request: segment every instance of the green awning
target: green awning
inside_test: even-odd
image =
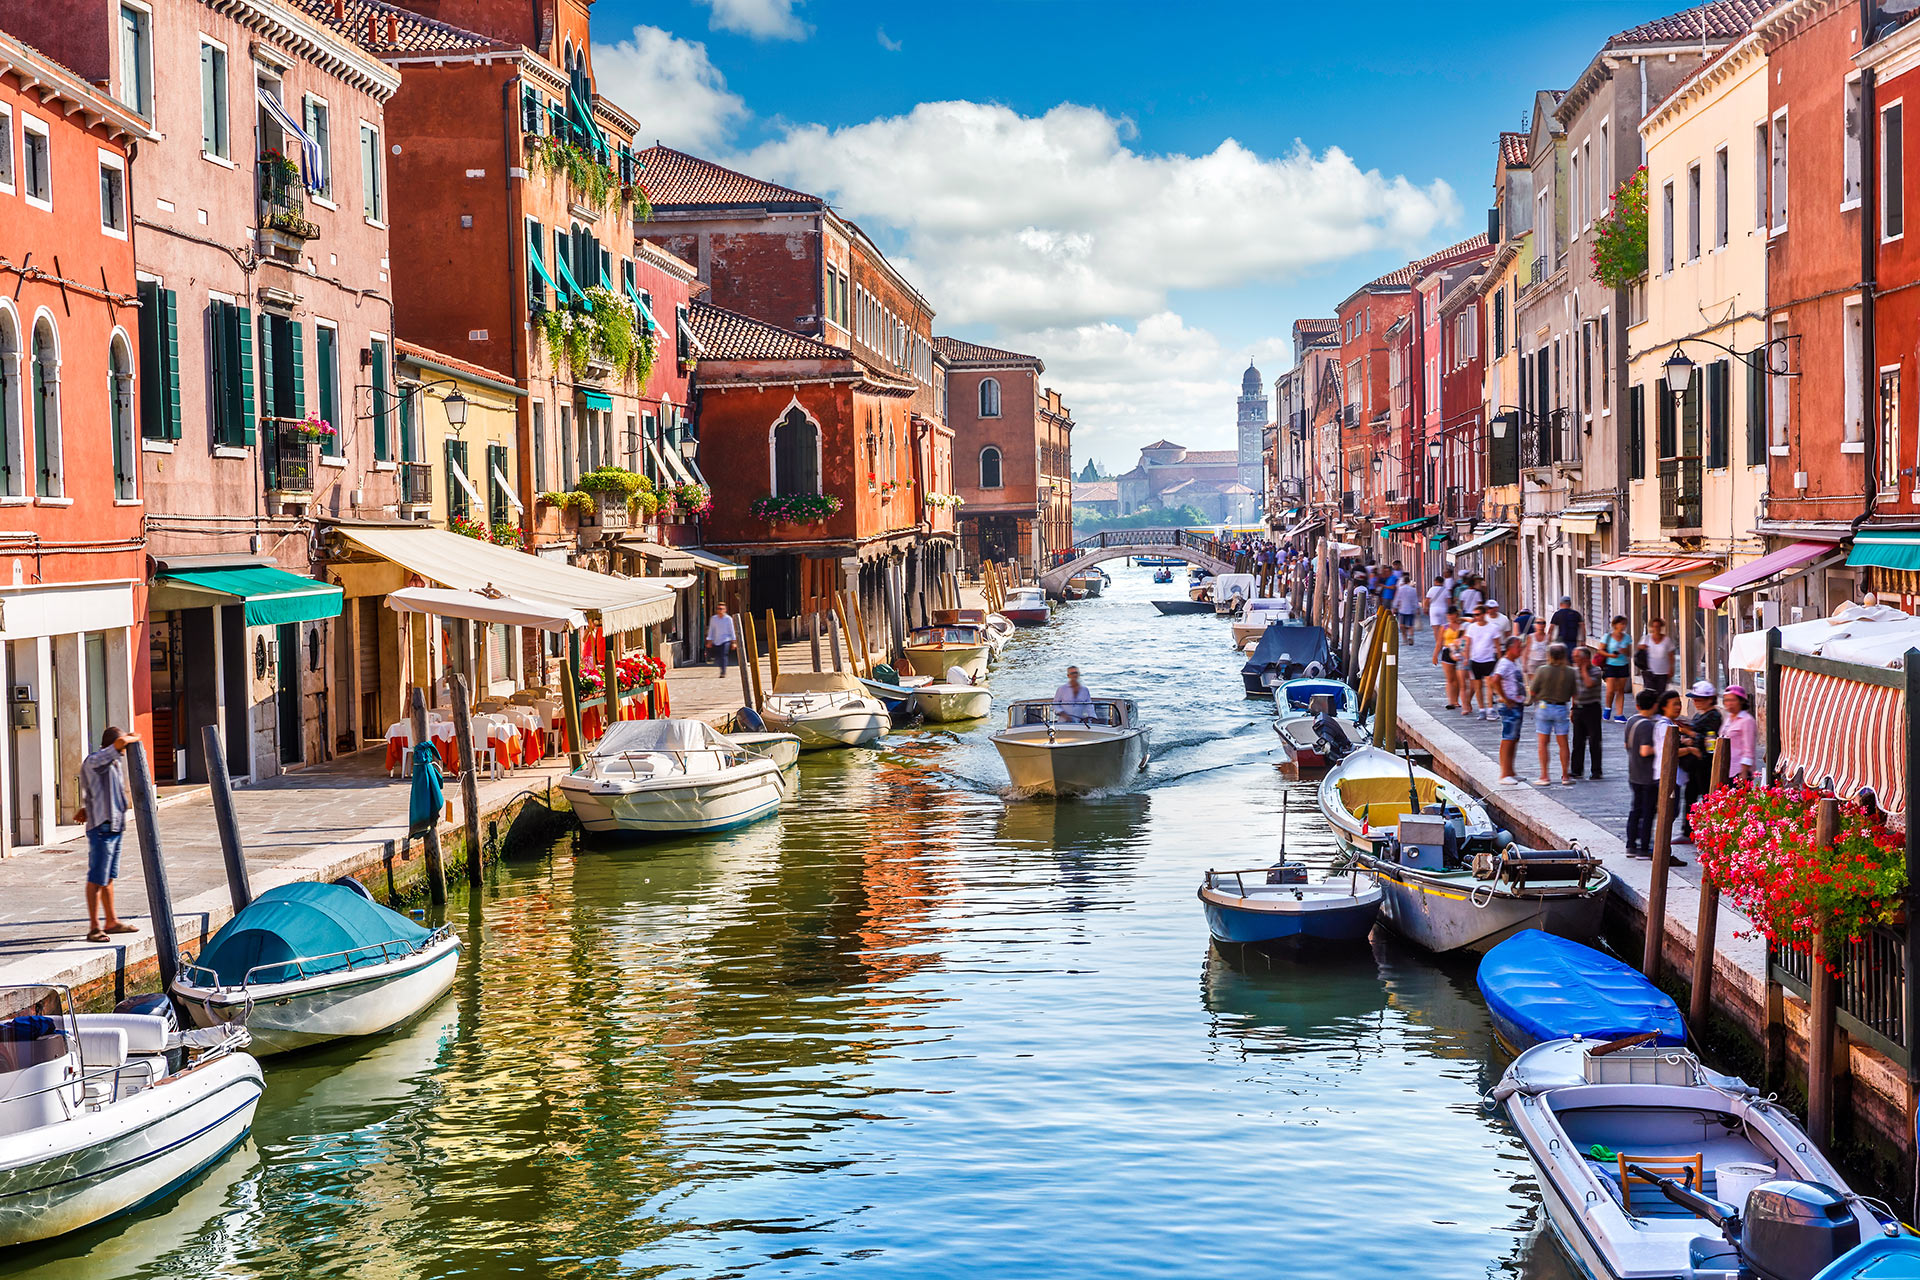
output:
[[[1429,515],[1384,526],[1378,531],[1378,535],[1384,538],[1389,534],[1399,530],[1420,528],[1434,523],[1436,517]]]
[[[559,300],[564,303],[567,292],[557,283],[553,276],[548,270],[538,249],[529,245],[530,260],[538,275],[558,296]]]
[[[634,303],[641,317],[645,320],[648,331],[654,331],[660,327],[657,323],[647,303],[635,287],[633,281],[627,281],[625,287],[630,298]]]
[[[1865,566],[1904,571],[1920,571],[1920,531],[1873,530],[1863,529],[1854,536],[1854,543],[1846,562],[1847,566]]]
[[[1428,546],[1429,550],[1438,550],[1443,548],[1447,540],[1447,535],[1443,533],[1432,535],[1428,538]]]
[[[559,271],[561,280],[567,285],[565,292],[578,301],[590,313],[594,307],[591,300],[586,297],[585,291],[577,282],[572,274],[564,255],[556,253],[555,265]],[[564,296],[562,302],[567,301]]]
[[[342,588],[269,566],[253,565],[236,567],[174,570],[161,573],[158,577],[230,596],[242,602],[245,625],[254,626],[321,620],[341,615],[343,595]]]
[[[587,389],[578,389],[578,397],[587,408],[602,411],[610,411],[613,406],[609,393]]]

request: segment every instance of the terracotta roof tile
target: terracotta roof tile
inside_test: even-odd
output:
[[[1238,464],[1238,454],[1236,450],[1202,450],[1200,451],[1188,451],[1178,465],[1183,466],[1202,466],[1232,464]]]
[[[1676,44],[1696,41],[1721,42],[1738,38],[1749,31],[1757,20],[1781,0],[1711,0],[1706,3],[1628,29],[1617,34],[1606,43],[1608,48],[1635,45],[1653,45]]]
[[[475,376],[514,386],[516,380],[512,375],[428,348],[420,344],[403,339],[396,339],[395,348],[399,356],[403,358],[410,356],[430,361]]]
[[[1080,481],[1074,485],[1073,497],[1077,501],[1118,501],[1118,481],[1113,479],[1108,480]]]
[[[984,346],[948,336],[937,335],[932,338],[933,347],[954,367],[980,366],[987,367],[1013,365],[1030,365],[1044,370],[1044,364],[1038,357]]]
[[[668,147],[655,145],[637,153],[643,167],[642,184],[654,209],[678,207],[785,204],[799,203],[824,208],[826,204],[820,197],[768,182]]]
[[[341,0],[336,8],[335,0],[283,0],[287,4],[378,56],[396,56],[435,52],[511,48],[508,43],[421,15],[385,0]]]
[[[813,360],[852,359],[851,352],[697,299],[690,306],[689,321],[700,344],[704,358],[710,360],[773,360],[790,359]]]
[[[1417,278],[1435,265],[1449,262],[1454,259],[1468,257],[1477,252],[1490,250],[1491,245],[1485,233],[1481,233],[1408,264],[1369,283],[1363,290],[1408,288]]]
[[[1526,166],[1528,162],[1529,135],[1525,133],[1504,131],[1499,134],[1499,145],[1500,163],[1506,167]]]

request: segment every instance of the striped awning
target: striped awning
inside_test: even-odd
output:
[[[1906,769],[1906,710],[1901,689],[1783,666],[1778,671],[1780,688],[1777,701],[1781,744],[1776,776],[1789,779],[1802,770],[1810,786],[1828,785],[1841,798],[1852,799],[1864,788],[1872,788],[1880,807],[1890,813],[1904,813]]]
[[[1712,570],[1717,567],[1717,560],[1679,556],[1631,555],[1575,570],[1578,575],[1593,577],[1616,577],[1635,582],[1650,583]]]

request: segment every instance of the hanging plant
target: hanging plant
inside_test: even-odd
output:
[[[619,184],[614,170],[571,139],[544,138],[533,152],[534,159],[549,174],[564,176],[570,186],[570,196],[584,206],[600,211],[605,209]]]
[[[583,310],[561,307],[539,313],[536,330],[551,360],[557,364],[564,362],[577,378],[585,373],[591,353],[592,335],[591,316]]]
[[[651,491],[652,483],[648,477],[621,467],[613,466],[604,466],[582,473],[574,488],[588,494],[615,496],[628,499],[643,491]]]
[[[577,514],[588,512],[595,508],[596,502],[595,494],[574,490],[572,491],[547,491],[538,495],[541,502],[565,512],[571,511]]]
[[[749,514],[755,518],[772,522],[817,523],[830,518],[841,510],[844,504],[839,496],[831,494],[791,494],[787,495],[770,495],[755,499],[749,506]]]
[[[1647,171],[1643,165],[1614,192],[1610,209],[1596,221],[1591,263],[1596,280],[1612,288],[1624,288],[1646,274],[1648,267]]]
[[[712,509],[712,496],[708,486],[701,484],[685,484],[674,487],[671,494],[679,508],[687,514],[698,517],[707,515]]]
[[[492,525],[488,540],[497,545],[520,549],[523,545],[523,532],[518,526],[509,521],[499,521]]]

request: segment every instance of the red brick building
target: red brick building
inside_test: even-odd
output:
[[[139,313],[131,232],[135,188],[129,180],[129,144],[153,139],[146,121],[60,64],[8,35],[0,34],[0,364],[0,681],[10,692],[6,750],[0,750],[0,853],[70,837],[79,762],[109,725],[151,729],[142,713],[148,663],[136,639],[145,608],[144,495],[139,466]]]
[[[1055,391],[1040,384],[1045,365],[1038,357],[992,348],[946,336],[934,337],[935,349],[949,367],[948,381],[958,483],[961,541],[967,561],[1016,559],[1038,571],[1059,551],[1072,545],[1071,417]]]

